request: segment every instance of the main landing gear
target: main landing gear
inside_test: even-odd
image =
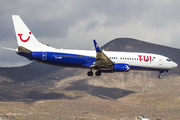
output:
[[[93,74],[92,70],[88,72],[87,75],[89,76],[93,76]]]
[[[96,76],[100,76],[101,75],[101,71],[96,71],[95,74]],[[89,76],[93,76],[93,73],[91,69],[87,74]]]
[[[101,75],[101,71],[96,71],[95,74],[96,76],[100,76]]]

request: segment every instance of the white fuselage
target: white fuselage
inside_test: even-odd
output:
[[[177,64],[169,59],[170,58],[161,55],[148,53],[144,53],[128,52],[107,51],[106,51],[103,51],[111,61],[116,64],[117,63],[125,63],[130,65],[130,69],[145,70],[154,70],[161,71],[169,70],[173,68],[177,67]],[[52,59],[55,59],[59,61],[60,62],[64,60],[62,59],[70,59],[71,63],[73,63],[73,60],[77,60],[79,59],[74,57],[77,56],[87,56],[94,58],[95,61],[96,55],[96,51],[90,50],[79,50],[57,49],[47,46],[46,50],[46,52],[48,52],[54,54],[54,56],[48,56],[47,54],[47,58],[50,57],[52,57]],[[36,49],[36,50],[32,52],[41,52],[40,50]],[[60,54],[64,54],[63,56],[59,56]],[[48,47],[51,49],[47,49]],[[67,56],[70,55],[72,56]],[[86,59],[88,58],[83,58]]]

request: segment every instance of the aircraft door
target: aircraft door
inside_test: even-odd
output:
[[[162,65],[162,58],[160,58],[159,61],[159,65]]]
[[[47,58],[47,52],[42,52],[42,60],[46,60]]]

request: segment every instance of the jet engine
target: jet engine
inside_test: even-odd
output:
[[[114,64],[113,69],[113,71],[117,72],[115,71],[120,72],[128,72],[130,67],[128,64],[122,63],[116,63],[118,64]]]

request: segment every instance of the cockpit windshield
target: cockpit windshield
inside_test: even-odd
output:
[[[171,62],[171,60],[170,59],[166,59],[166,61]]]

